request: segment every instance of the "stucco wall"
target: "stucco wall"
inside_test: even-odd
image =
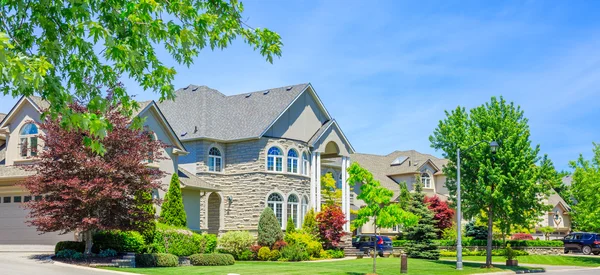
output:
[[[321,111],[313,97],[309,92],[304,92],[274,124],[265,134],[265,136],[274,137],[279,137],[304,141],[308,141],[312,136],[321,126],[326,120],[326,115]]]
[[[20,139],[19,137],[21,128],[23,126],[31,121],[40,122],[40,114],[30,102],[25,99],[23,103],[19,108],[14,110],[8,128],[10,133],[7,140],[6,161],[7,166],[18,164],[26,164],[31,162],[23,162],[24,158],[20,157],[20,145],[19,147]],[[38,149],[43,148],[43,143],[41,139],[38,139]],[[15,163],[16,160],[19,163]]]

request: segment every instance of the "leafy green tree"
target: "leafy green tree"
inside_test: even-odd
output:
[[[539,227],[539,231],[543,233],[546,241],[550,239],[550,233],[551,235],[554,231],[555,233],[555,228],[554,228],[550,226],[545,226],[540,228]]]
[[[408,210],[409,205],[411,196],[406,183],[407,182],[403,181],[399,183],[400,190],[400,194],[398,199],[400,207],[404,210]]]
[[[418,223],[414,225],[405,228],[405,232],[406,239],[410,241],[406,248],[407,255],[412,258],[439,259],[440,254],[438,246],[432,241],[438,238],[437,237],[438,230],[435,225],[439,222],[435,218],[435,213],[429,209],[424,200],[426,195],[423,192],[423,186],[418,175],[415,185],[415,189],[411,196],[409,207],[409,212],[410,212],[420,217]]]
[[[484,210],[488,218],[488,236],[486,266],[491,266],[491,255],[493,232],[493,220],[508,219],[511,224],[525,226],[533,223],[547,208],[539,199],[547,195],[548,186],[541,182],[544,170],[535,164],[540,160],[539,153],[539,146],[531,146],[529,126],[523,111],[512,103],[507,103],[501,96],[499,100],[493,96],[490,102],[472,109],[468,112],[461,106],[450,112],[446,111],[446,118],[441,120],[430,139],[432,147],[444,151],[443,156],[449,160],[443,170],[447,177],[446,184],[454,201],[456,197],[456,189],[457,171],[456,167],[457,149],[471,149],[461,154],[461,169],[462,207],[465,218],[472,218]],[[492,141],[498,141],[499,147],[495,153],[486,143]]]
[[[591,160],[585,160],[581,154],[576,161],[570,161],[570,166],[574,171],[572,176],[571,193],[575,202],[572,207],[573,210],[571,215],[575,226],[578,230],[583,231],[596,232],[600,231],[600,201],[598,194],[598,190],[600,190],[600,144],[593,142],[593,155]]]
[[[290,218],[287,219],[286,230],[286,234],[288,233],[292,233],[296,232],[296,227],[292,219]]]
[[[203,48],[224,49],[239,37],[265,57],[268,62],[281,55],[282,42],[278,34],[267,29],[249,27],[243,20],[243,4],[237,0],[191,0],[151,1],[127,0],[103,1],[99,0],[81,1],[36,1],[16,0],[3,2],[0,6],[0,86],[2,94],[17,97],[37,94],[51,103],[50,114],[54,117],[61,115],[62,123],[69,129],[73,127],[91,131],[93,150],[101,154],[105,151],[101,141],[112,126],[106,118],[93,115],[98,112],[103,113],[109,104],[102,96],[102,89],[114,87],[121,77],[132,79],[145,90],[150,90],[160,94],[160,100],[174,99],[172,82],[177,72],[167,64],[172,60],[190,67]],[[109,101],[120,102],[126,115],[130,117],[132,110],[139,106],[121,86]],[[78,114],[69,110],[68,105],[75,97],[89,101],[87,114]],[[171,55],[170,59],[160,59],[157,51],[163,48]]]
[[[332,173],[327,173],[321,177],[321,186],[322,194],[325,200],[325,205],[329,206],[332,205],[341,205],[341,199],[342,195],[341,190],[336,188],[336,180],[333,178]]]
[[[375,180],[372,174],[366,169],[361,166],[354,161],[348,169],[349,177],[347,182],[351,185],[359,184],[361,192],[356,198],[363,201],[366,205],[358,210],[357,216],[353,223],[355,227],[360,227],[369,222],[373,223],[375,236],[378,228],[389,228],[398,225],[405,227],[414,225],[418,222],[419,217],[402,209],[399,203],[396,203],[391,200],[393,196],[393,191],[381,186],[379,181]],[[374,244],[373,269],[373,273],[376,273],[376,262],[377,248]]]
[[[266,207],[261,214],[258,225],[258,236],[257,241],[261,246],[265,246],[272,247],[274,243],[284,238],[284,235],[281,229],[281,226],[275,215],[273,211],[270,207]]]
[[[171,179],[170,185],[168,191],[165,196],[165,200],[162,206],[160,216],[161,220],[166,224],[181,227],[187,227],[187,221],[186,213],[184,208],[178,175],[174,173]]]
[[[315,214],[314,210],[311,207],[307,213],[304,218],[303,224],[302,227],[303,231],[312,235],[313,236],[318,236],[319,232],[318,225],[316,221]]]

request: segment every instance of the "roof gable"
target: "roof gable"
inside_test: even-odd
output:
[[[140,109],[136,116],[142,117],[146,116],[151,115],[159,122],[162,129],[165,133],[173,146],[182,151],[186,151],[184,146],[160,110],[160,109],[154,101],[147,101],[145,102],[140,102]]]
[[[42,114],[42,110],[48,108],[49,104],[41,99],[40,97],[33,96],[29,97],[21,97],[13,107],[0,121],[0,128],[4,128],[15,116],[18,112],[23,106],[24,104],[28,104],[32,105],[37,112],[41,115]]]

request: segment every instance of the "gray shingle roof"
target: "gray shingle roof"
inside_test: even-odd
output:
[[[35,174],[35,172],[22,169],[17,166],[10,166],[0,165],[0,178],[24,177],[29,176]]]
[[[186,140],[198,138],[205,138],[226,141],[238,140],[259,137],[306,88],[308,84],[295,85],[229,96],[224,95],[218,91],[205,86],[190,85],[175,92],[176,97],[175,101],[165,101],[158,104],[161,110],[181,140]]]
[[[192,173],[180,167],[179,166],[178,175],[179,179],[184,188],[188,186],[193,188],[197,188],[202,189],[208,191],[219,191],[219,189],[212,185],[207,183]]]
[[[49,102],[42,99],[41,97],[37,96],[30,96],[29,98],[33,103],[37,105],[37,107],[43,110],[49,108],[50,106]]]
[[[324,123],[311,138],[308,142],[308,144],[312,146],[313,145],[317,142],[320,137],[327,129],[329,127],[336,121],[332,119]]]
[[[434,156],[420,153],[414,150],[410,150],[408,151],[395,151],[385,156],[381,155],[366,154],[356,153],[351,155],[351,161],[356,162],[371,172],[375,178],[377,180],[385,187],[393,191],[394,191],[394,200],[399,194],[399,188],[398,183],[391,179],[390,176],[395,175],[414,173],[419,172],[422,165],[429,161],[440,170],[435,173],[440,175],[442,167],[447,164],[447,159],[440,159]],[[392,162],[399,157],[407,157],[406,160],[399,165],[391,165]]]

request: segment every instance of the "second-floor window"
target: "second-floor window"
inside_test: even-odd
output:
[[[421,178],[421,180],[423,184],[423,188],[432,188],[430,175],[427,173],[422,173]]]
[[[222,157],[221,153],[219,149],[215,147],[212,147],[209,151],[208,163],[209,171],[216,172],[221,172],[222,170]]]
[[[298,162],[299,160],[297,151],[293,149],[291,149],[288,151],[287,160],[287,168],[289,173],[298,173]]]
[[[37,126],[33,123],[29,123],[24,125],[21,129],[20,134],[20,153],[21,157],[33,157],[37,156],[38,146],[38,130]]]
[[[302,155],[302,174],[304,175],[308,175],[309,173],[309,163],[308,156],[306,152],[305,151]]]
[[[267,159],[267,170],[270,171],[282,172],[283,157],[282,150],[277,147],[272,147],[268,150]]]

